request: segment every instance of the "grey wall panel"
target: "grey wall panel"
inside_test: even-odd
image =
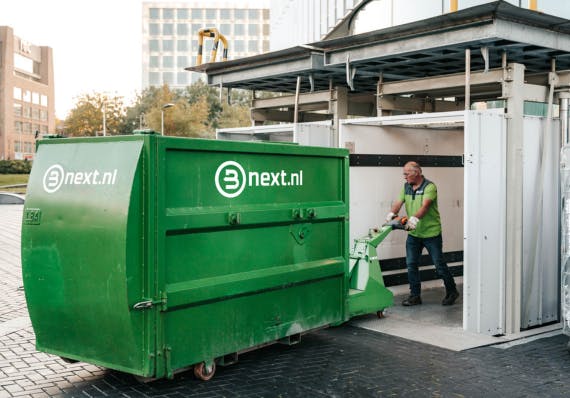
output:
[[[524,122],[523,179],[523,262],[521,297],[521,329],[558,320],[559,286],[559,230],[558,226],[559,214],[559,183],[558,174],[560,139],[558,119],[550,123],[550,132],[545,131],[547,125],[546,118],[526,116]]]

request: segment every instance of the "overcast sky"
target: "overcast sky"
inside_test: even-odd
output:
[[[54,62],[55,96],[56,116],[61,119],[65,118],[75,102],[75,98],[84,93],[103,92],[125,96],[127,105],[141,88],[141,68],[142,0],[0,0],[0,26],[11,26],[15,35],[35,45],[45,45],[53,48]],[[204,0],[204,6],[212,3]],[[179,4],[185,0],[177,0]]]

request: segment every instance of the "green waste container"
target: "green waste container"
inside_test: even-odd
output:
[[[22,230],[22,268],[27,304],[36,337],[37,349],[71,360],[83,361],[149,378],[172,377],[175,372],[193,365],[199,378],[210,378],[216,365],[235,361],[239,352],[277,340],[295,342],[303,332],[348,320],[348,154],[346,150],[278,144],[231,142],[144,135],[72,139],[41,139],[29,181]]]

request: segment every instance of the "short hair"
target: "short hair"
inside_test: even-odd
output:
[[[420,175],[422,174],[422,170],[420,164],[414,161],[408,161],[404,166],[404,167],[408,167],[414,170],[420,174]]]

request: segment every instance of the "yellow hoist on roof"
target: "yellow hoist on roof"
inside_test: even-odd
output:
[[[197,66],[202,64],[202,57],[204,37],[209,37],[214,38],[214,43],[211,51],[210,62],[215,62],[216,58],[219,41],[221,40],[224,47],[222,55],[222,61],[227,61],[228,49],[228,44],[225,36],[220,33],[216,28],[203,28],[198,31],[198,49],[197,60],[196,64]]]

